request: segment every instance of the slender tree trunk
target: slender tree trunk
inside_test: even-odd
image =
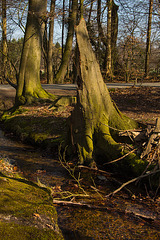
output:
[[[43,41],[42,48],[43,58],[44,70],[45,78],[47,75],[47,71],[48,65],[47,67],[48,63],[48,37],[47,22],[47,18],[45,21],[44,33],[43,36]]]
[[[63,60],[64,46],[64,27],[65,23],[64,25],[65,11],[65,0],[63,0],[63,11],[62,15],[63,13],[62,18],[62,58]],[[70,10],[70,9],[69,8],[69,10]]]
[[[99,35],[104,45],[107,47],[107,40],[105,35],[104,34],[103,29],[101,23],[101,0],[98,0],[97,5],[97,17],[98,29]]]
[[[29,0],[29,7],[27,21],[25,34],[20,65],[19,75],[17,88],[16,95],[16,104],[21,104],[30,103],[36,99],[34,98],[47,98],[52,96],[46,92],[41,86],[40,79],[40,68],[41,56],[42,42],[45,24],[44,25],[45,20],[47,3],[47,0]]]
[[[77,12],[78,0],[72,0],[72,10],[69,15],[69,20],[68,31],[66,43],[64,52],[61,64],[58,72],[55,79],[55,82],[59,83],[63,83],[65,76],[67,72],[67,68],[69,60],[70,60],[70,56],[72,51],[72,47],[74,32],[74,28],[76,21]]]
[[[56,0],[51,0],[50,10],[50,14],[49,31],[49,39],[48,44],[47,61],[47,82],[48,84],[52,84],[53,82],[53,76],[52,61],[52,57],[53,41],[54,25],[54,20],[55,8],[55,4]]]
[[[150,56],[151,42],[151,26],[152,20],[153,4],[153,0],[150,0],[149,7],[149,11],[148,24],[147,37],[146,48],[146,52],[145,67],[145,75],[147,78],[149,71],[149,60]]]
[[[108,0],[108,6],[107,23],[107,41],[106,58],[106,76],[110,78],[112,80],[113,75],[112,70],[112,49],[111,45],[112,41],[112,7],[113,3],[112,1],[114,0]]]
[[[101,23],[101,0],[98,0],[97,5],[97,19],[99,36],[106,48],[106,52],[104,62],[104,68],[106,72],[106,76],[110,78],[112,81],[113,73],[113,68],[116,56],[116,46],[118,30],[118,17],[117,10],[118,12],[118,7],[114,2],[113,0],[108,0],[107,3],[108,7],[107,22],[107,36],[104,35],[104,32]]]
[[[71,124],[70,128],[71,132],[71,141],[72,145],[77,147],[78,151],[79,160],[79,164],[85,164],[89,165],[94,166],[94,156],[101,155],[100,159],[103,159],[104,162],[114,160],[122,154],[122,149],[121,145],[116,142],[116,135],[117,131],[127,129],[135,129],[138,125],[135,121],[127,117],[121,113],[115,104],[111,99],[106,85],[103,80],[100,69],[91,45],[90,43],[88,34],[84,19],[81,19],[80,24],[76,27],[76,31],[77,41],[79,52],[79,57],[77,61],[79,71],[77,72],[78,76],[78,81],[77,100],[77,104],[71,116]],[[125,169],[126,171],[127,167],[131,170],[136,161],[136,157],[132,155],[133,159],[127,163],[124,159],[124,164],[126,164]]]
[[[113,73],[116,68],[118,60],[117,57],[117,43],[118,27],[118,9],[119,7],[113,2],[112,8],[111,25],[111,46],[112,50],[111,48],[112,60],[112,72],[113,70]]]
[[[93,7],[93,0],[90,0],[90,9],[88,17],[87,25],[90,24],[90,21]]]
[[[84,18],[83,17],[84,10],[83,5],[84,0],[80,0],[80,19]]]
[[[6,12],[6,0],[2,0],[2,70],[4,75],[7,76],[7,67],[6,69],[7,65],[6,67],[7,61],[7,52],[8,54],[7,45],[7,27]],[[3,83],[3,80],[2,81]]]
[[[97,51],[98,46],[95,35],[95,32],[93,28],[92,29],[92,25],[91,20],[90,22],[93,6],[93,4],[94,0],[89,0],[91,1],[90,4],[90,8],[87,24],[87,28],[89,35],[92,46],[94,46]]]

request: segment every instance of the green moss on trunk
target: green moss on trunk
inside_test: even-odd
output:
[[[80,164],[88,164],[92,166],[97,155],[103,159],[103,163],[113,160],[123,155],[123,149],[121,144],[116,141],[119,131],[138,128],[138,123],[122,114],[119,110],[116,105],[111,99],[109,92],[103,80],[100,70],[99,64],[98,64],[90,42],[84,18],[80,20],[80,24],[76,27],[77,45],[79,50],[78,71],[78,80],[77,103],[75,109],[72,113],[71,120],[71,134],[72,144],[78,146],[79,160]],[[126,173],[128,174],[133,173],[140,174],[145,165],[144,161],[140,161],[136,155],[132,154],[124,160],[122,165],[118,164],[120,168],[119,171],[123,171],[123,168],[127,169]]]

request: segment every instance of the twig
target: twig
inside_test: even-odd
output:
[[[113,174],[105,171],[93,168],[88,167],[86,166],[80,165],[75,168],[81,169],[85,169],[89,171],[94,171],[92,172],[100,173],[107,176],[108,177],[110,177],[112,174],[113,176]]]
[[[82,186],[81,187],[80,180],[80,171],[79,174],[78,178],[75,177],[75,166],[73,169],[71,168],[70,167],[67,163],[65,157],[65,155],[67,147],[65,147],[65,149],[63,153],[63,157],[61,154],[61,146],[60,144],[59,151],[59,155],[58,153],[59,157],[59,160],[61,164],[69,173],[72,178],[76,181],[79,188],[85,195],[88,195]]]
[[[144,174],[146,175],[142,175],[133,179],[129,180],[129,181],[122,184],[121,187],[120,187],[111,193],[105,196],[106,198],[111,196],[112,195],[116,194],[118,192],[122,189],[127,185],[129,185],[129,184],[134,182],[139,179],[149,176],[153,174],[155,174],[159,172],[160,172],[160,170],[156,170],[158,171],[154,171]]]
[[[77,202],[65,201],[53,200],[53,204],[63,205],[64,206],[79,207],[85,207],[91,209],[100,209],[98,210],[103,209],[101,210],[105,209],[103,210],[109,210],[108,207],[93,206],[93,205],[83,203]]]
[[[143,176],[144,174],[147,170],[151,164],[154,160],[156,156],[156,153],[158,152],[155,151],[153,156],[151,160],[150,161],[141,175]],[[136,185],[138,183],[139,179],[136,181]]]
[[[84,194],[86,195],[82,194],[75,194],[68,191],[63,191],[65,192],[51,192],[52,198],[54,195],[58,195],[58,193],[61,197],[60,198],[56,197],[58,198],[54,197],[54,200],[65,199],[73,198],[77,197],[81,197],[85,198],[83,197],[87,198],[91,196]]]
[[[99,195],[102,200],[104,200],[103,196],[102,196],[97,188],[93,178],[91,178],[94,185],[95,186],[91,186],[92,190],[93,188],[95,192]]]

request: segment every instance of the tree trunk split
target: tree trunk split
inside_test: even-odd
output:
[[[77,59],[78,77],[77,75],[78,82],[77,99],[77,103],[71,117],[71,137],[73,145],[77,146],[79,157],[79,164],[86,164],[92,166],[95,164],[95,156],[100,155],[104,157],[105,155],[105,161],[110,161],[115,159],[124,154],[122,152],[122,148],[120,144],[115,141],[115,135],[116,131],[113,130],[114,127],[117,131],[122,130],[138,128],[138,124],[133,120],[127,117],[120,112],[115,104],[111,99],[107,88],[103,80],[98,62],[97,61],[91,45],[90,43],[85,21],[84,19],[81,19],[80,24],[76,28],[77,43],[79,52],[79,59]],[[136,155],[132,152],[132,160],[128,163],[129,167],[135,164],[136,159]]]

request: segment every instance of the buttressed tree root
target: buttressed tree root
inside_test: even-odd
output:
[[[77,103],[71,117],[71,137],[72,145],[76,146],[78,150],[79,160],[79,164],[83,164],[91,166],[95,166],[95,156],[100,155],[104,162],[113,160],[127,153],[123,150],[122,145],[117,142],[115,136],[119,130],[135,129],[139,127],[137,122],[129,118],[121,113],[111,98],[108,90],[103,80],[98,62],[97,61],[90,42],[86,26],[85,20],[81,18],[80,24],[76,28],[77,45],[79,53],[79,58],[77,59],[78,77],[77,75],[78,82],[77,99]],[[118,168],[122,163],[122,170],[125,165],[125,171],[132,172],[140,174],[143,170],[146,163],[137,157],[135,153],[127,155],[121,163],[118,163]]]

